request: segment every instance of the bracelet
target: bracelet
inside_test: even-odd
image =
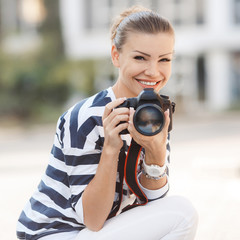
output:
[[[167,170],[164,171],[164,173],[157,177],[155,177],[148,175],[144,169],[142,169],[142,173],[145,177],[149,179],[158,180],[166,176],[167,174]]]

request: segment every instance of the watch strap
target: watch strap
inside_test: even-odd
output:
[[[158,180],[166,176],[167,174],[167,167],[164,172],[165,173],[163,173],[160,175],[156,177],[155,176],[151,176],[146,172],[144,168],[142,170],[142,174],[147,178],[149,179]]]

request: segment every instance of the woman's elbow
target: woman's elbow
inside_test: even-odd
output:
[[[91,222],[89,223],[85,223],[85,226],[90,230],[96,232],[100,231],[103,227],[104,223],[103,221],[103,223],[97,222]]]

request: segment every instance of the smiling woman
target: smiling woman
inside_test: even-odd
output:
[[[128,97],[136,98],[143,90],[147,92],[155,90],[155,94],[166,85],[171,75],[171,65],[174,49],[174,32],[170,23],[158,14],[142,7],[133,7],[123,12],[113,25],[112,30],[112,43],[111,54],[113,65],[119,69],[119,75],[115,84],[107,89],[76,104],[62,115],[59,119],[49,164],[37,190],[33,195],[20,216],[17,228],[18,239],[65,239],[102,239],[106,240],[129,239],[147,240],[146,239],[190,240],[194,239],[197,226],[197,212],[188,200],[180,196],[166,197],[169,187],[168,175],[170,154],[169,131],[171,114],[169,109],[163,112],[161,108],[164,125],[155,135],[146,136],[137,131],[133,123],[134,110],[122,105]],[[135,142],[140,146],[140,151],[132,150],[136,156],[135,173],[126,168],[129,150]],[[144,197],[145,201],[126,184],[128,176],[135,179],[135,183]],[[152,112],[152,117],[146,126],[140,123],[140,127],[155,130],[157,125]],[[122,132],[127,129],[126,133]]]
[[[162,88],[163,88],[169,79],[171,74],[171,61],[173,56],[174,46],[174,38],[172,34],[166,33],[155,33],[147,34],[143,32],[138,33],[129,31],[127,40],[123,47],[118,50],[114,44],[112,47],[112,59],[114,66],[119,68],[119,76],[117,81],[113,88],[117,97],[134,97],[144,88],[152,87],[158,92]]]
[[[173,28],[169,22],[158,14],[153,12],[148,9],[139,7],[134,7],[128,11],[122,13],[116,20],[112,27],[112,39],[112,49],[111,53],[114,66],[119,68],[119,76],[117,82],[113,88],[117,97],[127,96],[128,97],[133,97],[137,94],[144,88],[153,87],[158,92],[166,84],[170,77],[171,73],[171,61],[173,57],[174,49],[174,32]]]

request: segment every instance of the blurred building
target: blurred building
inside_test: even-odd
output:
[[[33,50],[41,44],[39,36],[37,30],[38,25],[45,19],[46,14],[46,10],[43,3],[43,0],[0,0],[0,28],[1,44],[4,51],[11,54],[11,53],[15,54],[22,53]]]
[[[125,8],[134,4],[141,4],[157,11],[172,22],[176,31],[176,57],[173,68],[174,72],[172,78],[167,87],[167,91],[171,96],[174,95],[184,106],[186,102],[188,107],[199,109],[222,110],[233,106],[240,103],[240,0],[142,0],[123,0],[119,1],[115,0],[60,0],[60,10],[66,54],[70,59],[97,58],[108,58],[110,55],[110,40],[109,27],[111,19]],[[103,72],[105,79],[107,73]]]
[[[207,108],[211,110],[221,110],[240,105],[240,0],[133,0],[59,0],[62,29],[65,51],[69,59],[77,60],[82,59],[106,59],[105,64],[98,60],[96,66],[98,74],[94,82],[98,90],[109,85],[109,81],[114,77],[109,59],[111,47],[109,29],[112,18],[126,8],[134,4],[141,4],[157,11],[172,22],[176,31],[176,58],[173,63],[173,75],[167,86],[166,92],[173,97],[177,98],[178,106],[186,106],[191,109],[203,110]],[[47,15],[43,0],[0,0],[0,33],[2,49],[9,53],[22,53],[35,48],[42,42],[37,29]]]

